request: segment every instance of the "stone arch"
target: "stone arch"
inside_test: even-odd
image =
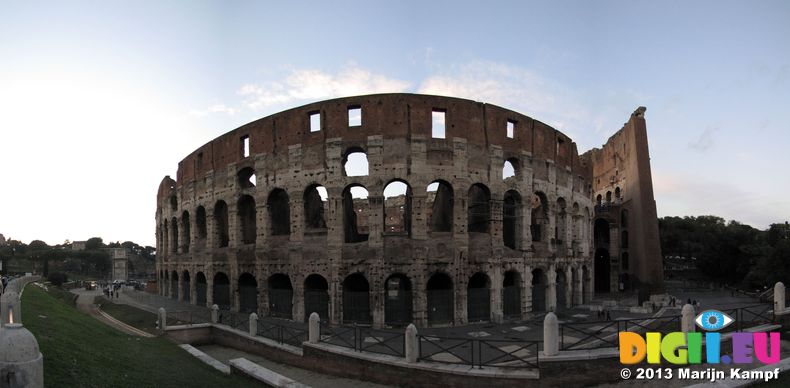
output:
[[[477,183],[470,187],[467,198],[468,208],[468,224],[467,231],[470,233],[489,233],[490,230],[489,225],[491,219],[490,192],[487,186]]]
[[[383,194],[384,196],[384,208],[382,213],[384,218],[384,230],[388,233],[403,233],[410,234],[411,230],[412,191],[410,185],[404,180],[397,179],[389,182],[384,188]]]
[[[248,272],[244,272],[239,276],[238,281],[239,303],[239,312],[248,313],[257,312],[258,304],[258,285],[255,276]]]
[[[386,325],[401,326],[407,325],[413,321],[412,291],[412,287],[410,279],[404,274],[397,273],[389,276],[385,281],[385,321]]]
[[[342,195],[343,203],[343,213],[344,239],[346,243],[353,243],[367,241],[369,233],[368,222],[369,210],[368,191],[364,186],[357,184],[352,184],[345,188]]]
[[[510,190],[505,193],[503,203],[502,235],[504,245],[512,249],[520,249],[521,236],[522,232],[522,211],[523,211],[521,195],[516,190]]]
[[[544,312],[547,308],[547,292],[548,280],[546,272],[541,268],[537,268],[532,271],[532,312]]]
[[[182,295],[181,299],[186,302],[190,302],[191,298],[190,275],[188,270],[184,270],[181,277],[182,281],[182,290],[181,295]]]
[[[291,281],[288,275],[281,273],[277,273],[270,276],[267,282],[268,283],[269,301],[269,312],[271,316],[283,318],[292,319],[293,301],[293,289]]]
[[[325,216],[327,208],[328,194],[327,189],[323,186],[316,184],[312,184],[305,190],[303,198],[304,208],[304,224],[306,230],[327,230]]]
[[[503,164],[502,175],[502,180],[506,180],[510,178],[516,178],[520,170],[520,166],[519,161],[516,157],[512,157],[505,160]]]
[[[179,245],[179,237],[178,222],[176,217],[171,218],[171,253],[177,253]]]
[[[365,176],[369,175],[369,165],[366,151],[360,147],[350,147],[345,152],[342,160],[344,168],[343,171],[345,176],[349,177],[358,176]]]
[[[203,272],[197,272],[196,277],[195,275],[196,281],[196,304],[200,306],[206,306],[207,302],[207,280]]]
[[[213,303],[217,305],[222,310],[229,310],[231,306],[230,291],[230,282],[228,276],[223,272],[217,272],[214,277],[213,282]]]
[[[174,299],[178,299],[178,295],[179,277],[177,271],[173,270],[171,273],[170,285],[171,289],[170,293],[170,297]]]
[[[564,268],[558,267],[556,270],[556,311],[564,310],[568,303],[567,296],[567,277]]]
[[[256,242],[257,230],[257,214],[255,201],[253,197],[249,195],[242,195],[237,202],[238,220],[240,227],[241,244],[253,244]]]
[[[255,170],[251,167],[244,167],[237,172],[237,182],[240,188],[243,189],[252,188],[256,186],[256,179]]]
[[[269,214],[271,235],[275,236],[280,235],[289,235],[291,231],[290,222],[290,212],[289,197],[286,191],[279,188],[275,188],[270,193],[268,197],[267,203]]]
[[[490,278],[483,272],[478,272],[471,276],[467,285],[467,317],[469,322],[489,321],[491,312],[490,305],[490,288],[491,290]]]
[[[196,236],[199,239],[206,239],[207,235],[206,212],[205,208],[202,206],[198,206],[196,210]]]
[[[362,273],[357,272],[349,275],[344,279],[342,284],[343,288],[343,322],[354,323],[359,323],[366,324],[371,322],[370,297],[370,289],[368,281]]]
[[[510,319],[521,318],[521,286],[522,280],[519,272],[512,269],[505,272],[502,291],[503,297],[503,317]]]
[[[427,186],[427,193],[426,208],[429,213],[426,218],[430,224],[428,224],[430,232],[451,232],[453,228],[453,215],[454,207],[453,188],[449,183],[443,180],[436,180]]]
[[[214,220],[216,227],[217,245],[220,247],[227,247],[229,243],[229,234],[228,211],[227,205],[224,201],[220,200],[216,202],[214,209]]]
[[[329,305],[328,282],[323,276],[316,274],[311,274],[305,278],[304,285],[304,300],[305,320],[307,320],[312,312],[316,312],[321,320],[325,321],[329,320]]]
[[[184,210],[182,213],[181,223],[182,223],[183,239],[182,249],[183,253],[189,253],[190,247],[191,231],[190,216],[188,211]]]
[[[430,277],[426,285],[427,301],[427,314],[428,324],[445,324],[454,322],[454,292],[452,279],[448,274],[441,272],[437,272]]]

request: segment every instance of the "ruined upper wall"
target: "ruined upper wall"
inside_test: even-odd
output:
[[[379,135],[386,139],[408,139],[419,136],[436,143],[445,142],[451,145],[453,138],[466,139],[467,144],[487,147],[492,145],[502,147],[504,159],[522,156],[525,152],[535,160],[552,161],[555,165],[589,181],[589,169],[581,166],[575,143],[565,135],[546,124],[514,111],[488,104],[457,98],[411,94],[378,94],[341,98],[318,102],[287,110],[249,123],[225,134],[200,147],[180,162],[176,179],[178,187],[193,181],[213,170],[223,170],[226,166],[243,161],[241,138],[249,136],[250,154],[288,154],[288,146],[300,144],[304,148],[311,147],[312,155],[304,160],[306,169],[311,162],[322,163],[325,159],[323,144],[329,139],[342,139],[345,148],[357,146],[365,150],[368,136]],[[445,111],[445,139],[432,139],[432,111]],[[360,126],[348,126],[348,108],[361,108],[362,122]],[[310,113],[321,113],[321,127],[319,132],[310,132]],[[514,138],[506,138],[507,121],[514,122]]]

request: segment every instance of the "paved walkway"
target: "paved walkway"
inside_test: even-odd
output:
[[[114,328],[127,334],[146,337],[153,337],[152,335],[143,331],[128,325],[116,319],[100,310],[98,306],[94,304],[95,297],[103,294],[98,290],[88,291],[80,289],[75,289],[70,292],[77,294],[78,296],[76,303],[79,310]]]

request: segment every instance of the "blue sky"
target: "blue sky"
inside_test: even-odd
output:
[[[4,178],[0,190],[0,234],[28,242],[36,237],[51,244],[100,236],[107,241],[128,240],[154,245],[155,190],[164,174],[174,176],[178,161],[200,145],[246,122],[298,105],[339,96],[383,92],[419,92],[468,98],[511,108],[548,123],[572,137],[582,151],[601,145],[619,128],[637,106],[645,105],[658,215],[715,215],[761,227],[790,218],[788,166],[790,162],[790,2],[683,1],[428,2],[227,2],[197,1],[25,2],[0,0],[0,163]]]

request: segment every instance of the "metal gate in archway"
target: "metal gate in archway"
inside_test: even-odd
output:
[[[504,286],[503,289],[503,314],[505,318],[517,318],[521,316],[521,305],[520,288],[517,286]]]
[[[428,314],[428,323],[433,324],[452,323],[454,319],[453,314],[453,289],[438,289],[436,290],[427,290]]]
[[[327,290],[304,290],[305,320],[309,319],[310,313],[316,312],[322,321],[327,321],[329,317],[329,311],[328,307],[329,301],[329,296]]]
[[[343,291],[343,322],[366,323],[370,323],[371,320],[370,315],[369,292],[363,292]]]
[[[292,318],[293,294],[293,290],[289,289],[269,289],[269,311],[271,316],[290,319]]]
[[[413,309],[412,304],[412,296],[411,283],[407,277],[403,275],[393,275],[385,281],[385,323],[389,325],[406,325],[412,322],[413,318],[412,313]]]

